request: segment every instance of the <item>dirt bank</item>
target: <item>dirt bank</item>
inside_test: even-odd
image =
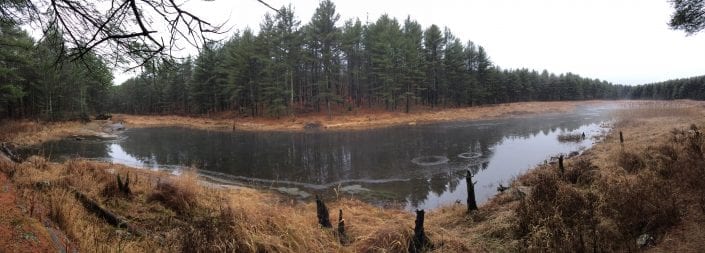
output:
[[[20,198],[18,203],[17,190],[15,186],[5,173],[0,173],[0,247],[1,251],[12,252],[55,252],[70,249],[71,247],[70,243],[60,231],[55,229],[53,222],[37,214],[36,206],[27,204],[24,199]],[[12,166],[10,160],[2,154],[0,154],[0,168]]]

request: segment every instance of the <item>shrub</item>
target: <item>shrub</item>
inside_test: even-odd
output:
[[[172,182],[168,182],[164,183],[159,183],[152,194],[148,197],[148,201],[157,201],[179,214],[190,214],[192,210],[197,204],[196,195],[191,189],[184,188]]]
[[[571,167],[569,167],[564,176],[565,180],[573,184],[587,185],[591,184],[594,180],[595,175],[594,172],[596,172],[598,168],[591,163],[588,159],[581,158],[576,160]]]
[[[634,153],[627,151],[622,151],[619,155],[617,163],[618,165],[628,172],[632,173],[637,171],[643,168],[644,164],[643,161],[640,156]]]
[[[200,218],[193,221],[184,230],[182,235],[181,246],[183,252],[238,252],[240,241],[233,237],[236,233],[235,226],[235,218],[231,207],[224,208],[216,215]]]
[[[640,235],[645,233],[658,234],[679,221],[681,216],[679,209],[677,197],[673,189],[667,181],[660,178],[654,171],[644,171],[635,176],[618,176],[610,177],[600,182],[600,187],[602,191],[602,204],[600,212],[603,219],[607,219],[614,223],[621,237],[613,240],[625,242],[628,246]]]
[[[563,184],[555,174],[548,172],[541,172],[531,194],[520,202],[516,209],[517,221],[515,229],[515,233],[529,251],[585,251],[590,240],[586,240],[589,234],[596,234],[587,232],[595,228],[592,214],[594,213],[594,202],[596,198],[587,198],[584,193],[569,185]]]

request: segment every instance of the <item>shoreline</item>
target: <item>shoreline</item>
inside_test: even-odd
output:
[[[42,122],[30,120],[21,120],[0,122],[0,141],[22,147],[26,147],[52,140],[74,136],[79,137],[114,138],[110,125],[114,122],[123,123],[128,128],[163,127],[172,126],[215,131],[266,131],[300,132],[307,131],[307,124],[315,124],[314,131],[352,131],[376,129],[404,125],[415,125],[459,121],[487,120],[517,117],[530,117],[534,115],[546,113],[567,113],[581,106],[614,105],[624,109],[641,106],[663,106],[677,104],[681,106],[705,106],[705,102],[689,100],[662,101],[658,100],[589,100],[587,101],[525,102],[471,107],[438,109],[413,112],[408,114],[401,112],[361,112],[334,116],[330,121],[325,115],[314,114],[276,119],[268,118],[236,118],[225,115],[213,115],[212,117],[184,116],[135,115],[115,114],[112,120],[96,120],[86,123],[76,121],[58,122]]]
[[[314,130],[327,131],[364,130],[382,128],[403,125],[410,125],[457,121],[462,121],[529,116],[541,113],[558,113],[571,111],[581,105],[590,105],[604,103],[612,103],[616,101],[595,101],[542,102],[525,102],[460,108],[428,109],[409,113],[380,111],[363,111],[334,116],[331,120],[324,115],[318,114],[310,114],[299,116],[289,116],[278,119],[268,118],[238,118],[231,115],[193,116],[134,115],[122,114],[115,114],[111,120],[96,120],[86,123],[76,121],[54,122],[42,122],[34,120],[12,120],[0,122],[0,142],[10,143],[22,147],[26,147],[52,140],[74,136],[79,137],[111,137],[106,135],[111,135],[110,125],[114,122],[124,123],[125,127],[132,128],[175,126],[196,129],[219,131],[273,131],[296,132],[307,131],[306,124],[315,124]]]
[[[326,131],[347,130],[365,130],[405,125],[427,124],[445,122],[493,119],[529,116],[544,113],[563,113],[573,111],[579,106],[616,102],[612,101],[591,100],[586,101],[532,102],[522,102],[471,107],[434,109],[424,108],[410,113],[381,111],[364,111],[344,113],[335,116],[331,119],[321,113],[292,116],[286,116],[279,119],[267,118],[238,118],[230,116],[216,115],[211,117],[187,116],[175,116],[115,114],[113,118],[114,122],[124,122],[128,127],[137,128],[143,127],[176,126],[199,129],[227,131],[231,130],[254,131],[277,131],[296,132],[311,129]]]
[[[688,107],[697,106],[705,106],[705,102],[690,100],[585,100],[579,101],[522,102],[455,108],[444,108],[440,109],[424,108],[410,113],[381,111],[360,111],[335,115],[330,119],[321,113],[315,113],[292,116],[286,116],[278,119],[262,117],[256,118],[243,118],[225,114],[208,116],[147,115],[114,114],[113,122],[124,122],[127,127],[134,128],[171,126],[218,131],[258,131],[300,132],[309,130],[332,131],[350,131],[367,130],[407,125],[417,125],[459,121],[487,120],[534,116],[538,114],[553,113],[568,113],[582,106],[616,106],[620,108],[630,108],[644,106],[654,106],[658,107],[675,105]]]

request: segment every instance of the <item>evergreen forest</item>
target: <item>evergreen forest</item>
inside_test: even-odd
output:
[[[391,111],[410,112],[416,108],[463,107],[526,101],[551,101],[607,99],[705,99],[705,76],[634,86],[620,85],[571,73],[555,74],[546,70],[504,69],[494,64],[483,46],[455,36],[449,28],[436,25],[424,26],[410,17],[400,21],[385,14],[373,21],[342,20],[332,0],[321,2],[309,21],[298,20],[291,6],[283,7],[273,14],[265,15],[257,32],[249,28],[236,31],[227,40],[205,43],[197,56],[148,61],[142,67],[142,73],[118,85],[113,85],[110,63],[98,56],[90,54],[77,61],[64,57],[71,53],[61,49],[62,35],[49,33],[40,40],[34,39],[16,23],[3,19],[0,32],[0,117],[59,119],[84,118],[88,115],[103,112],[115,112],[135,114],[206,114],[231,111],[243,117],[279,117],[295,114],[317,112],[329,115],[366,108]]]

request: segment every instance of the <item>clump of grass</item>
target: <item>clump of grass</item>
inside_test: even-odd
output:
[[[621,167],[628,172],[635,172],[639,170],[644,166],[644,162],[641,157],[637,154],[629,151],[624,151],[619,154],[617,163]]]
[[[237,233],[234,214],[232,208],[228,207],[223,209],[216,215],[208,216],[194,220],[190,225],[186,227],[181,240],[181,248],[185,250],[194,250],[206,252],[235,252],[242,248],[241,241],[233,236]]]
[[[531,250],[583,251],[591,246],[584,238],[593,228],[590,215],[593,210],[591,200],[595,197],[586,197],[590,193],[585,193],[564,183],[554,171],[544,170],[537,177],[537,181],[529,195],[519,203],[516,209],[517,221],[515,233],[523,242],[523,248]]]
[[[590,185],[595,179],[596,173],[599,169],[590,162],[590,160],[583,158],[579,158],[572,163],[566,171],[564,175],[564,179],[569,182],[573,184]]]
[[[198,176],[195,170],[187,170],[178,177],[162,182],[157,183],[156,187],[152,193],[148,197],[148,201],[157,201],[179,214],[191,214],[198,205],[198,195],[201,187],[198,184]]]
[[[225,211],[221,216],[226,217],[232,217],[232,226],[228,229],[232,229],[231,239],[235,240],[238,252],[338,252],[344,251],[334,234],[332,229],[322,229],[317,222],[315,204],[311,203],[302,204],[286,201],[282,202],[277,196],[269,194],[263,194],[252,189],[237,189],[231,194],[223,196],[230,207],[221,208]],[[351,207],[346,206],[339,206],[346,210]]]
[[[381,228],[372,232],[372,233],[365,236],[358,245],[356,249],[360,252],[404,252],[408,250],[411,239],[413,235],[413,228],[401,221],[393,221],[387,223]]]

